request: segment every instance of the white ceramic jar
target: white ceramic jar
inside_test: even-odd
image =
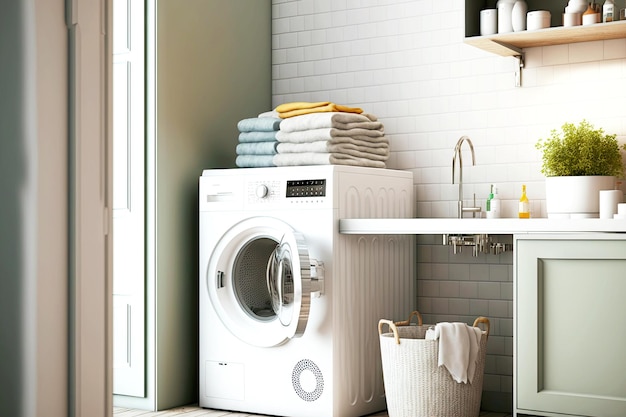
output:
[[[527,13],[527,30],[531,31],[532,30],[536,30],[550,27],[551,13],[545,10],[538,10],[532,11]]]
[[[480,35],[490,35],[498,33],[498,16],[497,9],[485,9],[480,11]]]
[[[528,7],[526,1],[522,0],[517,0],[514,4],[512,10],[512,27],[514,32],[526,30],[527,24],[527,13]]]
[[[498,16],[498,33],[504,33],[513,32],[512,21],[512,11],[516,0],[498,0],[497,4]]]
[[[582,15],[587,9],[588,5],[588,1],[586,0],[569,0],[568,4],[565,9],[565,13],[579,13]]]

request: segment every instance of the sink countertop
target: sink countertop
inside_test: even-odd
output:
[[[496,219],[454,218],[395,218],[393,219],[343,219],[339,221],[339,232],[345,234],[507,234],[505,235],[536,233],[562,233],[595,232],[626,233],[626,220],[608,219],[553,219],[543,218],[529,219],[507,218]]]

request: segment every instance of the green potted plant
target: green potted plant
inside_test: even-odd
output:
[[[548,217],[598,217],[599,207],[599,190],[614,189],[616,177],[622,177],[624,170],[621,151],[626,145],[620,146],[615,135],[605,134],[602,128],[597,129],[584,119],[577,126],[572,123],[564,123],[560,131],[552,130],[549,139],[539,139],[535,147],[542,152],[542,172],[546,177],[546,201]]]

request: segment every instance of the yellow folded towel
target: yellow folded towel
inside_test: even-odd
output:
[[[354,107],[350,107],[329,102],[293,102],[282,104],[276,107],[279,117],[284,119],[305,114],[327,112],[334,112],[363,113],[362,109]]]
[[[285,103],[280,105],[275,108],[275,111],[280,112],[278,113],[302,109],[308,109],[318,107],[324,107],[332,103],[327,101],[325,102],[295,102]]]

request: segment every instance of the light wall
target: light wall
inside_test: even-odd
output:
[[[154,243],[154,254],[148,258],[148,342],[154,350],[148,356],[154,355],[154,369],[148,371],[156,381],[148,396],[157,410],[194,403],[198,397],[198,181],[204,169],[235,167],[238,120],[255,117],[270,105],[271,78],[270,71],[270,0],[244,0],[228,2],[217,0],[186,0],[183,7],[179,0],[157,0],[156,5],[155,47],[154,90],[149,91],[155,99],[154,138],[148,140],[155,158],[147,163],[155,184],[148,191],[149,205],[153,205],[148,214],[154,227],[148,241]]]
[[[414,171],[418,217],[452,217],[456,215],[457,185],[452,184],[451,162],[455,143],[463,135],[468,135],[474,143],[477,165],[471,167],[468,148],[464,147],[464,196],[467,201],[475,194],[478,203],[483,205],[491,183],[498,185],[504,217],[515,217],[522,184],[527,184],[532,216],[545,217],[545,187],[535,142],[566,122],[578,122],[584,118],[609,133],[615,133],[622,144],[626,139],[625,89],[623,83],[626,79],[626,39],[526,49],[521,87],[515,87],[516,59],[492,55],[464,43],[464,1],[460,0],[297,0],[272,0],[273,31],[273,106],[290,101],[328,101],[362,107],[366,112],[375,114],[383,123],[393,151],[387,167]],[[453,320],[471,321],[478,315],[488,316],[492,322],[492,336],[489,341],[483,403],[488,409],[511,410],[512,374],[512,254],[486,255],[474,259],[468,252],[452,256],[450,248],[441,245],[439,235],[418,238],[418,306],[428,321]],[[624,1],[617,1],[616,8],[624,8]]]

